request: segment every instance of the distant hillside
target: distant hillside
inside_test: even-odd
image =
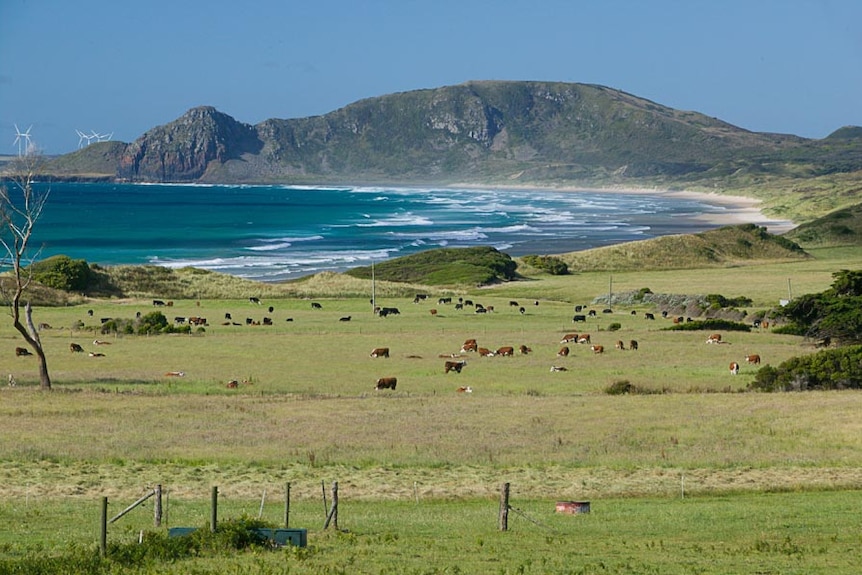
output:
[[[676,110],[610,87],[577,83],[477,81],[458,85],[386,95],[359,101],[324,115],[297,119],[270,119],[255,125],[244,124],[210,106],[195,107],[173,122],[149,130],[133,143],[102,142],[55,159],[49,167],[55,178],[107,177],[125,181],[320,184],[461,184],[531,186],[656,187],[666,189],[728,190],[768,200],[765,206],[786,217],[801,215],[805,220],[862,199],[862,128],[846,126],[820,141],[789,135],[752,132],[696,112]]]
[[[756,262],[806,258],[810,257],[800,246],[785,238],[768,233],[765,228],[750,224],[728,226],[698,234],[666,236],[642,241],[632,242],[555,256],[564,261],[571,272],[584,271],[603,271],[685,269],[734,265],[749,265]]]
[[[807,247],[842,246],[862,245],[862,204],[856,204],[849,207],[832,212],[816,220],[801,225],[789,232],[786,236],[790,239]]]

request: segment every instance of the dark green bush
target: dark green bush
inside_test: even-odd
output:
[[[609,330],[607,331],[616,331],[622,328],[621,323],[615,322],[609,325],[607,329]]]
[[[527,255],[522,258],[524,262],[531,266],[544,271],[552,275],[567,275],[569,272],[567,264],[559,258],[553,256],[535,255]]]
[[[69,256],[57,255],[35,263],[31,267],[34,280],[48,287],[65,291],[81,292],[86,290],[90,276],[90,267],[84,259],[72,260]]]
[[[750,298],[742,296],[734,298],[727,298],[719,294],[708,294],[706,297],[710,309],[736,308],[750,305],[753,303]]]
[[[812,355],[792,358],[780,364],[777,368],[767,365],[758,370],[753,382],[749,385],[749,389],[766,392],[845,389],[862,389],[862,345],[821,351]]]
[[[664,330],[689,331],[707,330],[712,331],[720,330],[727,331],[738,331],[751,332],[751,326],[743,323],[720,319],[709,319],[705,320],[699,320],[677,324],[669,327],[663,328]]]

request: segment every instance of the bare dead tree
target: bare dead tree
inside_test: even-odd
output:
[[[4,301],[8,301],[13,325],[38,358],[41,389],[52,389],[45,353],[37,330],[32,319],[32,308],[29,301],[23,302],[23,319],[21,314],[24,295],[32,280],[32,258],[27,257],[33,231],[46,203],[49,193],[37,191],[34,186],[41,161],[39,154],[28,154],[17,159],[9,172],[7,182],[0,186],[0,241],[6,253],[0,255],[0,270],[11,267],[11,272],[0,277],[0,287]]]

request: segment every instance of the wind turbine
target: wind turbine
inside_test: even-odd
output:
[[[78,147],[80,150],[83,146],[83,143],[84,139],[87,139],[87,144],[88,146],[90,140],[87,134],[84,133],[79,130],[76,129],[76,132],[79,136],[79,143]]]
[[[29,154],[31,147],[31,139],[30,132],[32,124],[23,134],[15,123],[16,137],[13,146],[17,144],[18,146],[18,156]],[[26,144],[24,148],[24,154],[22,154],[22,138],[26,140]]]

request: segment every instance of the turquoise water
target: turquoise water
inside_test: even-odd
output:
[[[715,227],[694,218],[702,214],[721,213],[724,208],[688,199],[643,195],[495,190],[347,188],[301,188],[282,186],[232,186],[51,183],[50,194],[31,245],[42,246],[41,257],[59,254],[106,265],[148,263],[174,267],[193,266],[263,281],[280,281],[327,270],[339,271],[433,248],[490,245],[513,256],[529,254],[554,254],[676,233],[689,233]]]

